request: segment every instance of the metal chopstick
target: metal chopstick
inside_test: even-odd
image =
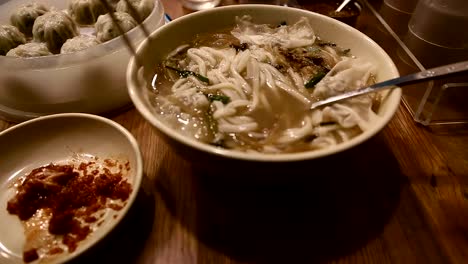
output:
[[[136,63],[139,65],[144,65],[142,64],[141,64],[137,55],[136,49],[137,48],[133,47],[132,43],[129,38],[125,33],[126,33],[121,26],[118,21],[116,17],[113,9],[110,5],[107,0],[100,0],[102,4],[103,4],[110,16],[112,21],[115,25],[119,31],[125,43],[125,44],[130,52],[135,58]],[[150,34],[146,27],[144,26],[138,13],[134,7],[130,4],[128,0],[122,0],[126,2],[130,10],[136,17],[139,24],[137,27],[140,27],[144,34],[146,38],[149,38]]]

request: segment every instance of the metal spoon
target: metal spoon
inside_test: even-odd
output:
[[[339,12],[350,2],[352,1],[350,0],[344,0],[340,5],[340,6],[334,11]]]
[[[375,92],[386,89],[394,88],[397,86],[401,86],[435,79],[441,77],[445,77],[457,73],[468,71],[468,61],[463,61],[461,62],[455,63],[429,69],[419,72],[403,76],[385,81],[374,84],[360,89],[351,91],[322,100],[312,103],[310,107],[311,110],[321,106],[327,105],[335,102],[350,98],[369,93]]]

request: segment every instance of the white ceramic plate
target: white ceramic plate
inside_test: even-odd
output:
[[[75,257],[89,248],[111,231],[124,216],[134,201],[140,186],[142,175],[142,160],[138,145],[133,136],[124,128],[118,124],[108,119],[88,114],[59,114],[34,119],[15,126],[0,133],[0,159],[2,168],[0,175],[0,263],[4,264],[23,263],[22,256],[25,239],[23,226],[17,216],[9,214],[6,209],[7,201],[13,197],[15,192],[13,185],[18,178],[28,173],[33,169],[51,163],[69,162],[75,159],[88,159],[97,156],[101,161],[107,158],[131,162],[127,180],[132,186],[132,191],[124,207],[118,211],[106,209],[103,223],[98,227],[84,240],[79,243],[77,249],[72,253],[64,253],[56,255],[48,261],[40,263],[62,263]]]

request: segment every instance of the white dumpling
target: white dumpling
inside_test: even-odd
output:
[[[64,12],[60,11],[51,11],[37,18],[34,24],[33,29],[33,37],[34,41],[39,42],[45,42],[51,52],[55,53],[59,52],[61,47],[66,40],[74,37],[78,35],[79,33],[77,26],[70,16]]]
[[[101,0],[72,0],[70,3],[68,10],[69,10],[69,13],[76,22],[83,25],[89,25],[94,24],[99,16],[108,12]]]
[[[61,48],[61,54],[65,54],[77,52],[99,44],[100,43],[96,38],[95,36],[85,35],[80,35],[66,41]]]
[[[284,130],[284,131],[281,135],[277,140],[278,143],[285,144],[289,144],[297,141],[302,139],[311,134],[312,134],[314,127],[313,128],[312,118],[308,116],[306,116],[302,121],[300,127],[295,127]]]
[[[282,27],[272,28],[267,25],[257,25],[252,22],[250,16],[245,16],[236,19],[237,25],[231,32],[232,35],[238,39],[242,43],[257,45],[278,45],[287,48],[294,48],[311,45],[313,44],[316,38],[314,31],[309,22],[306,18],[301,18],[298,22],[291,26],[287,27]]]
[[[321,126],[315,128],[315,134],[316,138],[315,138],[309,143],[309,147],[313,149],[317,149],[326,148],[344,142],[348,141],[357,136],[363,132],[358,127],[348,128],[344,128],[336,124],[327,125]]]
[[[337,63],[320,82],[316,84],[312,96],[320,98],[325,98],[346,92],[346,91],[358,89],[366,85],[375,67],[370,63],[360,59],[347,58]]]
[[[331,134],[329,134],[325,136],[318,137],[312,140],[311,144],[310,142],[310,147],[313,149],[322,149],[330,147],[338,144],[339,143],[335,137]]]
[[[346,128],[359,127],[362,131],[366,131],[378,117],[376,113],[373,112],[372,107],[372,98],[368,95],[363,95],[363,96],[351,99],[346,102],[340,103],[336,103],[330,106],[325,107],[322,112],[324,120],[328,122],[336,122],[342,127]]]
[[[125,12],[131,15],[136,21],[140,22],[145,20],[149,15],[152,11],[154,7],[154,0],[120,0],[117,5],[116,10],[120,12]],[[131,6],[134,9],[132,10]],[[132,12],[134,10],[136,12]],[[129,6],[130,3],[131,7]]]
[[[120,35],[121,32],[112,20],[110,14],[100,15],[95,25],[95,29],[97,38],[100,42],[104,42],[112,39]],[[120,26],[124,32],[124,33],[128,31],[137,26],[137,22],[129,14],[122,12],[115,12],[114,14],[117,21]]]
[[[21,32],[27,36],[32,36],[32,31],[33,25],[37,17],[42,15],[49,11],[48,8],[41,4],[35,2],[27,4],[21,6],[16,10],[12,14],[10,19],[11,24],[18,28]]]
[[[7,56],[20,57],[37,57],[44,56],[53,55],[48,49],[46,44],[42,43],[32,42],[33,43],[28,43],[20,45],[15,48],[10,50],[6,55]]]
[[[338,62],[332,69],[315,87],[312,95],[319,98],[325,98],[364,87],[368,82],[374,68],[370,63],[360,59],[349,58]],[[352,128],[357,126],[364,132],[378,116],[372,111],[373,96],[365,95],[355,98],[349,99],[344,102],[336,103],[330,106],[325,107],[322,111],[322,122],[334,122],[338,124],[343,128]]]
[[[18,45],[26,43],[26,41],[25,37],[16,27],[9,25],[1,25],[0,28],[0,55],[4,55],[10,50],[18,46]]]

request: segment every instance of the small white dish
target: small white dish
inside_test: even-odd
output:
[[[128,161],[131,166],[126,180],[131,184],[132,190],[123,208],[117,211],[106,208],[102,224],[94,226],[93,232],[84,240],[79,243],[75,252],[58,254],[44,262],[36,261],[31,263],[63,263],[77,256],[95,244],[109,233],[125,215],[136,198],[141,182],[143,170],[141,154],[136,140],[125,128],[113,121],[102,117],[86,114],[72,113],[74,114],[59,114],[37,118],[17,125],[0,133],[0,157],[2,168],[0,176],[0,263],[4,264],[23,263],[22,256],[25,239],[23,226],[17,216],[9,214],[6,208],[8,200],[14,196],[16,188],[12,186],[20,177],[25,175],[35,168],[52,163],[60,163],[81,160],[88,160],[98,156],[100,161],[109,158],[121,161]]]

